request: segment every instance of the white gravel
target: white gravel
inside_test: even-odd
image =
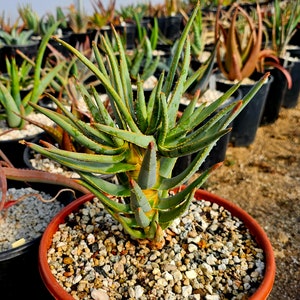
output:
[[[34,190],[31,188],[24,188],[18,189],[12,188],[7,190],[7,200],[11,201],[14,200],[19,199],[25,195],[29,195],[7,209],[3,209],[0,213],[0,252],[11,249],[13,243],[22,239],[28,242],[41,236],[46,227],[54,215],[59,212],[62,207],[61,202],[55,201],[48,203],[43,202],[34,195],[41,194],[44,199],[51,199],[51,196],[42,192]],[[0,198],[2,194],[0,191]]]

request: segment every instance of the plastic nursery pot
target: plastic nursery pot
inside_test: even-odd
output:
[[[199,171],[205,170],[217,163],[225,160],[226,154],[230,139],[230,133],[227,133],[218,140],[215,145],[211,150],[209,154],[201,165]],[[196,155],[197,154],[187,155],[188,156],[180,157],[177,161],[174,170],[175,174],[179,174],[186,169]],[[224,105],[219,108],[218,111],[220,110],[230,103],[234,101],[242,99],[242,92],[239,90],[237,90],[228,101],[225,102]],[[226,88],[225,90],[224,87],[219,87],[218,90],[222,92],[226,92]],[[183,109],[186,108],[181,103],[180,107]],[[213,113],[209,118],[210,119],[217,113]],[[227,127],[232,127],[232,122],[231,124]],[[208,121],[209,120],[205,120],[204,123]]]
[[[222,206],[243,222],[255,238],[259,246],[263,249],[265,256],[265,266],[266,268],[264,277],[261,284],[253,295],[248,300],[262,300],[267,298],[272,289],[275,277],[275,260],[273,250],[270,242],[266,234],[257,222],[252,217],[239,207],[225,199],[224,199],[209,192],[198,189],[195,195],[196,199],[201,200],[203,199]],[[74,300],[74,298],[63,289],[52,274],[47,259],[47,252],[51,245],[52,241],[52,237],[57,230],[59,225],[64,222],[66,217],[72,212],[77,210],[80,206],[94,197],[92,194],[87,194],[76,200],[67,206],[59,213],[56,216],[48,226],[42,237],[39,249],[39,265],[40,273],[46,287],[55,299],[64,300]]]
[[[158,26],[161,33],[168,39],[172,41],[175,41],[180,36],[182,28],[182,24],[183,18],[181,14],[176,15],[172,16],[160,17],[158,19]]]
[[[136,24],[127,22],[126,21],[125,25],[119,25],[115,27],[116,31],[120,33],[122,35],[124,35],[126,43],[126,49],[134,49],[135,47],[135,41],[137,29],[136,28]]]
[[[51,300],[53,299],[44,285],[39,273],[38,264],[38,252],[40,237],[38,237],[18,247],[4,251],[0,251],[0,275],[1,299],[13,300],[27,298],[33,300]],[[30,184],[30,186],[35,189],[46,192],[54,196],[59,189],[58,186],[54,186],[40,183]],[[74,199],[72,193],[64,193],[59,196],[59,201],[66,205]],[[17,188],[28,187],[24,182],[19,182],[8,180],[8,188],[13,187]]]
[[[37,300],[42,299],[49,300],[53,299],[43,284],[38,271],[38,248],[40,239],[36,239],[21,246],[10,250],[0,252],[0,275],[1,297],[3,299],[21,299],[27,295],[29,299],[33,299]]]
[[[6,140],[0,140],[0,148],[12,163],[14,167],[18,168],[22,168],[26,167],[25,163],[24,162],[22,153],[23,153],[25,149],[24,145],[19,143],[20,140],[32,141],[37,138],[38,138],[43,134],[41,133],[33,135],[22,138]]]
[[[274,68],[269,71],[273,77],[273,81],[270,86],[269,93],[268,93],[260,124],[265,125],[274,123],[279,117],[280,109],[282,106],[286,91],[287,91],[287,81],[285,77],[281,71],[275,68]],[[285,68],[290,73],[293,66],[293,62],[289,62]]]
[[[245,147],[250,145],[254,142],[256,135],[257,130],[260,124],[265,105],[266,99],[270,89],[271,84],[273,81],[273,77],[269,76],[268,80],[255,95],[249,104],[242,110],[238,116],[234,119],[231,133],[230,134],[230,141],[233,146],[240,147]],[[247,94],[253,86],[252,84],[242,84],[239,89],[241,90],[243,97]],[[226,82],[222,80],[217,80],[217,88],[224,87],[224,85],[227,85],[227,91],[232,84]],[[254,75],[250,78],[256,81],[263,75],[258,73]]]
[[[292,85],[291,89],[287,89],[283,100],[282,106],[286,108],[293,108],[297,106],[300,90],[300,51],[297,56],[299,60],[293,62],[293,65],[291,69]]]
[[[17,48],[19,50],[27,56],[32,59],[36,56],[39,44],[39,41],[33,41],[29,44],[25,45],[6,45],[1,48],[0,49],[0,58],[1,56],[0,65],[0,72],[3,73],[7,73],[5,58],[6,57],[10,58],[15,56],[17,65],[19,66],[23,63],[23,58],[19,55],[16,52]]]

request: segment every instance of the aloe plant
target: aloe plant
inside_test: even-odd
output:
[[[282,57],[285,53],[288,45],[292,37],[296,31],[297,26],[300,21],[300,0],[292,1],[287,1],[281,5],[281,1],[275,0],[273,4],[274,13],[267,14],[264,20],[267,26],[267,27],[271,29],[271,40],[272,48],[277,54],[277,56]]]
[[[94,0],[92,1],[93,11],[94,9],[92,16],[88,17],[91,23],[95,28],[100,29],[104,27],[102,26],[108,25],[113,22],[113,20],[115,16],[115,4],[116,0],[110,0],[106,9],[104,5],[102,0]]]
[[[23,22],[23,26],[28,30],[32,30],[33,33],[37,35],[39,34],[39,28],[40,18],[37,13],[33,10],[31,5],[29,4],[19,5],[18,10],[19,16],[20,16]]]
[[[199,126],[207,117],[218,109],[239,86],[239,82],[211,105],[195,108],[195,104],[198,99],[198,92],[179,119],[178,110],[181,96],[193,81],[188,74],[190,59],[190,45],[188,34],[199,7],[197,6],[186,25],[178,42],[168,74],[162,73],[146,104],[141,79],[137,83],[138,90],[136,99],[133,97],[132,84],[126,60],[125,51],[119,36],[114,29],[114,33],[119,49],[119,61],[110,47],[109,38],[101,37],[105,52],[105,57],[108,61],[107,68],[104,64],[104,58],[94,42],[93,49],[97,62],[97,66],[73,47],[61,40],[56,39],[82,61],[99,79],[107,91],[113,113],[109,113],[93,88],[91,92],[83,86],[79,86],[92,118],[93,122],[82,122],[53,97],[53,101],[63,111],[62,115],[32,103],[33,108],[50,117],[54,122],[65,130],[79,143],[88,148],[90,153],[78,153],[62,150],[44,141],[40,145],[24,141],[29,147],[47,157],[75,170],[80,176],[78,182],[100,199],[109,213],[122,224],[125,231],[133,238],[149,241],[149,246],[162,247],[164,243],[164,231],[173,221],[185,212],[193,198],[195,190],[200,187],[217,165],[205,171],[197,177],[193,176],[218,139],[229,131],[227,126],[247,104],[266,80],[267,75],[260,80],[244,99],[227,106],[219,112],[205,125]],[[198,153],[185,171],[172,177],[172,171],[177,158],[192,153]],[[119,183],[111,183],[98,176],[100,174],[116,174]],[[180,76],[175,82],[177,66],[183,52],[184,53],[183,64]],[[190,184],[174,195],[172,190],[186,182]]]
[[[0,44],[7,45],[28,45],[33,43],[33,41],[31,39],[33,32],[32,30],[23,30],[19,31],[18,29],[14,28],[13,27],[10,33],[9,33],[5,31],[0,31]]]
[[[217,50],[217,59],[218,65],[222,73],[230,80],[240,80],[249,77],[254,72],[260,57],[260,54],[262,42],[262,19],[259,5],[257,5],[257,29],[254,19],[241,7],[237,5],[233,5],[231,9],[227,12],[221,10],[219,5],[216,19],[215,34],[217,40],[221,40]],[[230,25],[226,28],[226,23]],[[222,57],[222,52],[224,52],[224,57]]]
[[[216,54],[218,67],[225,77],[230,80],[241,80],[250,77],[256,70],[262,73],[264,72],[265,66],[271,66],[280,70],[285,76],[288,82],[288,85],[291,86],[291,77],[289,73],[280,63],[279,58],[274,50],[266,48],[262,50],[262,36],[263,32],[262,15],[259,5],[257,5],[256,12],[257,22],[253,16],[252,18],[240,5],[234,5],[227,11],[222,11],[219,5],[216,18],[215,35],[216,39],[219,43]]]
[[[41,96],[59,71],[65,65],[63,64],[58,65],[46,73],[42,72],[42,65],[43,55],[50,37],[59,24],[55,23],[51,28],[47,34],[43,39],[39,47],[34,67],[34,73],[32,79],[32,86],[26,95],[23,97],[21,93],[21,84],[23,79],[19,72],[27,72],[30,64],[30,62],[25,63],[19,67],[17,66],[15,58],[11,58],[11,61],[7,60],[7,65],[9,69],[8,73],[10,77],[4,83],[0,81],[0,101],[1,105],[4,109],[4,113],[1,118],[5,118],[9,127],[14,128],[22,128],[24,124],[23,116],[28,116],[33,110],[32,106],[28,105],[29,101],[33,103],[37,103]]]

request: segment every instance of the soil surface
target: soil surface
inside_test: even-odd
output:
[[[223,165],[213,173],[207,182],[205,188],[237,204],[244,209],[257,220],[266,232],[272,244],[275,254],[277,271],[273,289],[268,299],[273,300],[283,299],[288,300],[300,300],[300,294],[300,103],[297,107],[288,109],[282,108],[278,119],[275,123],[259,127],[254,143],[247,147],[234,147],[230,145],[226,153],[226,159]]]

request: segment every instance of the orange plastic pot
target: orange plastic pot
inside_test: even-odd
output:
[[[266,234],[255,219],[238,206],[225,199],[204,190],[198,189],[195,194],[195,198],[199,200],[205,200],[222,206],[242,221],[254,237],[259,246],[263,249],[265,257],[265,274],[262,283],[253,295],[248,300],[262,300],[267,298],[272,289],[275,277],[275,260],[273,250],[270,242]],[[63,209],[55,216],[50,224],[49,224],[42,237],[39,249],[39,267],[41,276],[45,285],[54,298],[58,300],[74,300],[74,298],[63,289],[52,274],[47,259],[47,252],[52,242],[52,236],[57,231],[59,224],[63,223],[65,219],[71,212],[75,211],[84,203],[91,200],[93,197],[92,193],[81,197],[74,201]]]

